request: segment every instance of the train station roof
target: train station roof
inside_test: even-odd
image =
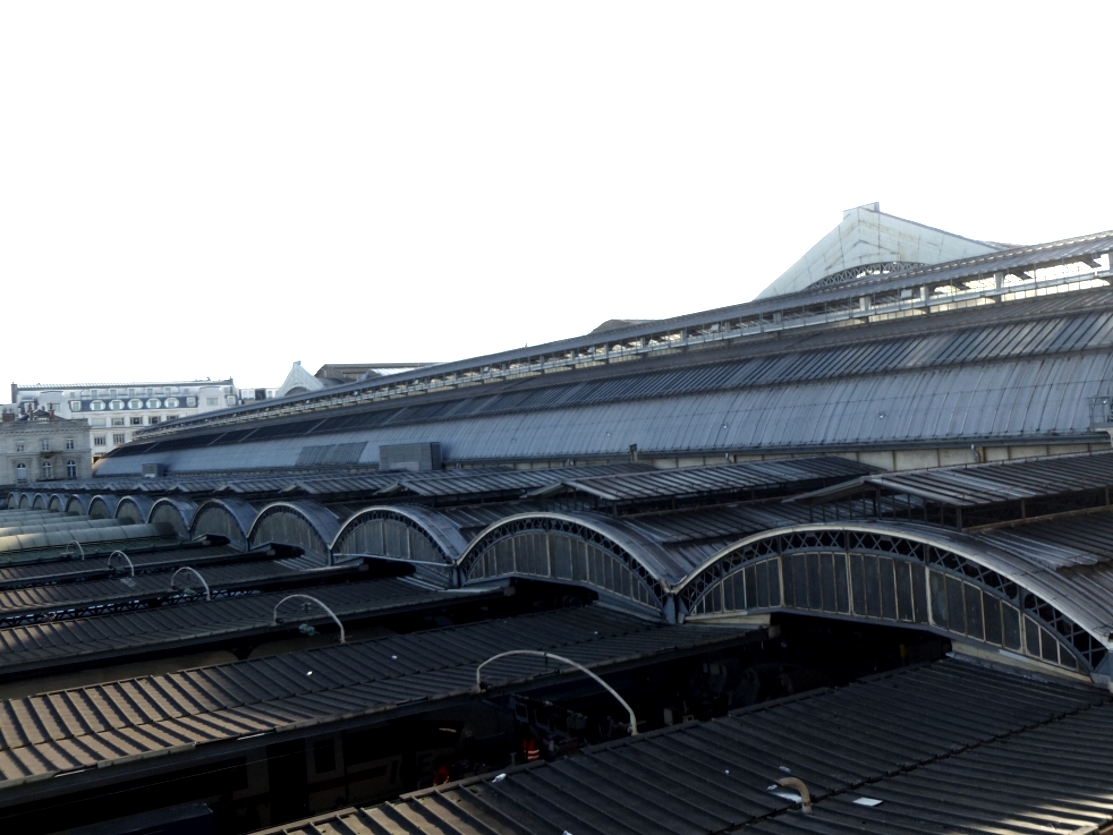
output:
[[[734,712],[722,719],[687,724],[586,749],[582,756],[522,766],[414,793],[378,806],[347,809],[266,831],[270,834],[427,835],[449,831],[529,835],[548,831],[592,835],[699,835],[746,830],[801,833],[945,831],[989,831],[1026,835],[1034,831],[1092,832],[1113,822],[1113,701],[1106,693],[963,660],[948,659],[863,680],[839,689],[824,689]],[[787,777],[802,781],[810,796],[810,813],[803,814],[800,790],[777,784]]]

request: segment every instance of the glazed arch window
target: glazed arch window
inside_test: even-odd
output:
[[[153,398],[146,401],[146,407],[149,409],[156,409],[161,408],[161,402],[157,399]]]
[[[110,400],[109,407],[112,410],[120,410],[124,409],[124,402],[118,399]]]
[[[79,400],[71,400],[70,403],[70,410],[73,412],[78,412],[82,410],[82,402]]]
[[[178,408],[179,404],[179,400],[174,397],[168,397],[164,402],[165,408]]]
[[[195,407],[197,404],[197,398],[194,396],[188,396],[186,399],[187,406],[191,407]]]
[[[101,400],[93,400],[90,404],[90,409],[93,411],[100,411],[105,409],[105,403]]]
[[[128,402],[128,409],[141,409],[143,406],[143,401],[140,399],[130,399]]]

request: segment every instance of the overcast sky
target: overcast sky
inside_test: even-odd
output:
[[[322,363],[450,360],[582,334],[609,318],[659,318],[749,300],[840,221],[842,209],[878,200],[885,211],[975,238],[1029,244],[1113,228],[1110,172],[1113,4],[853,3],[452,2],[448,3],[18,2],[0,2],[0,383],[102,383],[232,376],[242,386],[278,386],[295,359],[314,372]]]

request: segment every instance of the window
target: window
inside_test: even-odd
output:
[[[132,416],[130,419],[130,425],[137,426],[143,424],[143,418],[140,416]]]
[[[186,398],[186,403],[188,407],[195,407],[197,404],[197,398],[194,396],[190,396]]]
[[[109,390],[109,396],[114,398],[117,394],[117,389],[113,389],[115,388]]]
[[[153,415],[148,417],[148,424],[153,425],[160,423],[160,417]]]
[[[41,440],[41,450],[45,452],[50,452],[50,440],[45,438]]]
[[[151,395],[154,393],[154,389],[149,387],[147,388],[146,389],[146,393],[147,395]]]
[[[111,420],[111,425],[115,427],[124,426],[125,424],[124,418],[120,417],[113,417]]]
[[[26,464],[22,463],[18,463],[16,466],[16,475],[17,481],[27,481],[27,469]]]
[[[113,433],[113,444],[120,445],[126,443],[126,433]]]
[[[93,438],[93,446],[106,446],[106,435],[94,435]]]
[[[82,404],[80,400],[74,400],[70,402],[70,408],[71,412],[78,412],[82,410]]]
[[[41,475],[42,479],[48,479],[52,478],[52,466],[51,462],[46,461],[41,464]]]
[[[15,441],[15,450],[17,453],[24,452],[25,448],[25,442],[21,440]]]
[[[161,407],[161,402],[157,399],[148,399],[146,402],[146,407],[149,409],[157,409]]]
[[[140,399],[132,399],[128,401],[128,409],[141,409],[143,406],[143,401]]]
[[[75,441],[71,438],[67,438],[65,441],[65,450],[75,450]]]
[[[179,404],[179,399],[172,397],[168,397],[164,402],[165,408],[178,408]]]
[[[179,415],[175,414],[174,414],[166,416],[166,420],[171,421],[178,419]]]
[[[75,461],[71,459],[66,461],[66,478],[73,479],[77,478],[77,466]]]
[[[118,399],[110,400],[109,407],[112,410],[120,410],[124,409],[124,402]]]
[[[93,400],[90,405],[90,409],[94,411],[100,411],[105,409],[105,403],[100,400]]]
[[[205,399],[208,406],[214,406],[218,405],[218,398],[214,397],[209,397]]]

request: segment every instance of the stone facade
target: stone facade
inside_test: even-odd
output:
[[[92,454],[88,422],[84,420],[69,420],[54,418],[38,418],[14,420],[15,415],[8,411],[0,425],[0,484],[22,484],[92,478]]]
[[[86,422],[86,441],[96,459],[131,440],[140,429],[169,421],[240,404],[239,393],[232,380],[214,380],[98,385],[22,386],[13,382],[11,389],[12,404],[23,414],[39,411],[53,412],[57,417],[65,419],[76,418]]]

